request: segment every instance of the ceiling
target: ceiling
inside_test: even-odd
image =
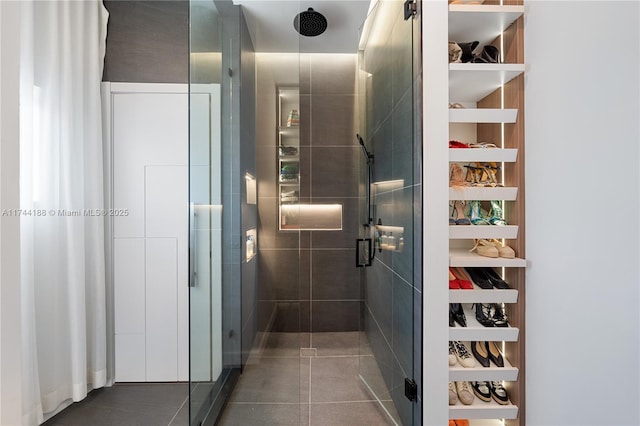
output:
[[[370,7],[370,0],[234,0],[234,4],[242,5],[249,28],[256,52],[290,52],[313,53],[356,53],[358,49],[359,30],[364,22]],[[310,7],[324,15],[328,23],[327,30],[321,35],[314,37],[304,37],[299,35],[293,27],[293,22],[296,15]]]

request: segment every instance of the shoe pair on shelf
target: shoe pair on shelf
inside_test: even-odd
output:
[[[472,368],[476,365],[475,361],[469,352],[466,346],[463,342],[457,341],[449,341],[449,365],[452,366],[458,362],[462,366],[466,368]]]
[[[490,402],[492,398],[500,405],[506,405],[509,401],[507,392],[501,382],[495,381],[478,381],[471,384],[474,394],[481,400],[485,402]]]
[[[463,327],[467,327],[466,318],[462,305],[459,303],[450,303],[449,318],[449,326],[454,327],[456,322]]]
[[[515,258],[515,251],[511,247],[507,245],[503,245],[499,240],[495,239],[476,239],[475,244],[473,248],[468,251],[472,252],[476,251],[478,255],[485,257],[496,258],[500,257],[512,259]]]
[[[495,287],[497,289],[510,289],[509,284],[501,278],[497,272],[491,268],[485,267],[468,267],[464,269],[468,275],[477,286],[483,289],[491,289]]]
[[[477,361],[484,367],[486,368],[490,367],[491,360],[497,367],[504,367],[504,359],[500,350],[495,342],[479,341],[470,342],[472,352]]]
[[[453,268],[449,267],[449,289],[463,289],[470,290],[474,288],[473,285],[466,274],[459,268]]]
[[[500,58],[499,49],[491,45],[484,46],[480,52],[476,54],[474,52],[479,45],[479,41],[465,42],[457,42],[449,41],[449,63],[500,63]]]
[[[506,315],[503,304],[493,303],[475,303],[475,315],[478,322],[485,327],[508,327],[507,315]]]
[[[506,226],[507,223],[503,217],[502,202],[498,200],[494,200],[490,201],[491,208],[489,212],[482,208],[481,202],[477,200],[468,201],[456,200],[450,203],[451,214],[449,220],[450,225],[487,225]]]
[[[462,142],[455,140],[449,140],[449,148],[499,148],[495,144],[487,142],[467,143]],[[462,104],[458,103],[450,103],[449,106],[450,109],[463,109],[465,108]]]
[[[460,381],[456,382],[449,382],[449,405],[455,405],[459,399],[464,405],[470,405],[473,403],[474,397],[470,383],[466,381]]]
[[[451,163],[449,173],[449,187],[502,187],[504,185],[498,181],[497,173],[501,168],[494,162],[474,162],[463,166],[468,170],[463,178],[462,169],[458,163]],[[455,148],[462,148],[462,143],[458,142],[454,144],[455,141],[450,141],[449,146]]]
[[[505,186],[498,182],[497,173],[501,168],[494,162],[472,162],[464,167],[468,169],[464,180],[472,186],[477,187],[500,187]]]
[[[506,226],[507,222],[503,217],[502,202],[498,200],[494,200],[490,201],[490,208],[489,212],[482,208],[481,202],[477,200],[468,201],[469,208],[468,213],[471,223],[475,225],[487,225]]]

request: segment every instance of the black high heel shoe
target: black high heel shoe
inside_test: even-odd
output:
[[[473,268],[469,267],[464,269],[468,274],[474,283],[479,287],[483,289],[492,289],[493,287],[492,281],[484,274],[482,268]]]
[[[492,304],[476,303],[475,306],[475,311],[476,319],[479,323],[485,327],[494,327],[495,325],[493,318],[493,309]]]
[[[459,303],[450,303],[450,319],[451,317],[455,320],[454,321],[461,325],[463,327],[467,327],[466,318],[461,304]],[[451,325],[451,320],[450,323]]]
[[[481,57],[484,59],[489,63],[500,63],[500,56],[498,48],[494,46],[490,45],[485,45],[482,50]]]
[[[474,55],[470,62],[475,63],[500,63],[500,58],[499,51],[496,47],[491,45],[483,46],[482,52],[478,55]]]
[[[506,314],[503,305],[496,303],[491,304],[493,311],[493,321],[495,327],[508,327],[507,315]]]
[[[483,273],[493,286],[497,289],[510,289],[509,284],[500,277],[496,271],[491,268],[482,268]]]
[[[491,341],[486,342],[486,350],[488,354],[488,358],[498,367],[504,367],[504,359],[498,347],[495,342]]]
[[[460,48],[462,52],[461,51],[460,59],[462,63],[467,63],[472,61],[474,57],[473,51],[476,49],[479,44],[479,41],[473,41],[471,42],[457,43]]]

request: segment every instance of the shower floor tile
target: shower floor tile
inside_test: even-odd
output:
[[[371,397],[366,388],[359,378],[359,357],[355,356],[342,356],[340,357],[320,357],[311,359],[311,402],[337,402],[370,401]]]
[[[225,426],[236,425],[284,426],[289,425],[346,426],[361,425],[374,426],[395,425],[384,409],[396,414],[379,370],[374,366],[375,362],[368,342],[363,332],[337,332],[333,333],[272,333],[267,337],[263,348],[253,352],[224,411],[220,424]],[[383,396],[384,410],[361,378],[362,373],[367,381],[375,384],[376,390]],[[298,369],[295,361],[300,361]],[[295,350],[296,357],[291,358]]]
[[[231,402],[240,403],[295,403],[306,402],[308,398],[309,358],[292,357],[274,358],[264,358],[250,357],[238,381],[230,399]]]
[[[395,425],[381,409],[377,402],[362,401],[364,402],[340,403],[318,404],[311,404],[310,426],[316,426],[339,425],[345,426],[352,425],[380,426]]]
[[[269,404],[235,403],[229,402],[226,407],[223,414],[219,422],[219,426],[263,426],[267,425],[280,426],[290,425],[293,426],[309,425],[309,406],[306,404]]]

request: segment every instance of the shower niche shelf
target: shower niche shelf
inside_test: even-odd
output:
[[[277,166],[278,210],[278,230],[300,230],[300,215],[299,211],[286,206],[298,205],[300,201],[300,181],[299,140],[300,136],[299,95],[299,87],[291,86],[277,86],[276,91],[277,102],[276,109],[277,120],[276,124]]]
[[[342,230],[342,216],[343,206],[339,204],[321,204],[305,202],[301,202],[300,181],[300,101],[299,88],[295,86],[277,86],[276,91],[277,104],[276,109],[276,140],[277,150],[276,154],[277,170],[278,206],[278,230],[283,231],[300,231],[304,230],[323,231],[335,231]]]

